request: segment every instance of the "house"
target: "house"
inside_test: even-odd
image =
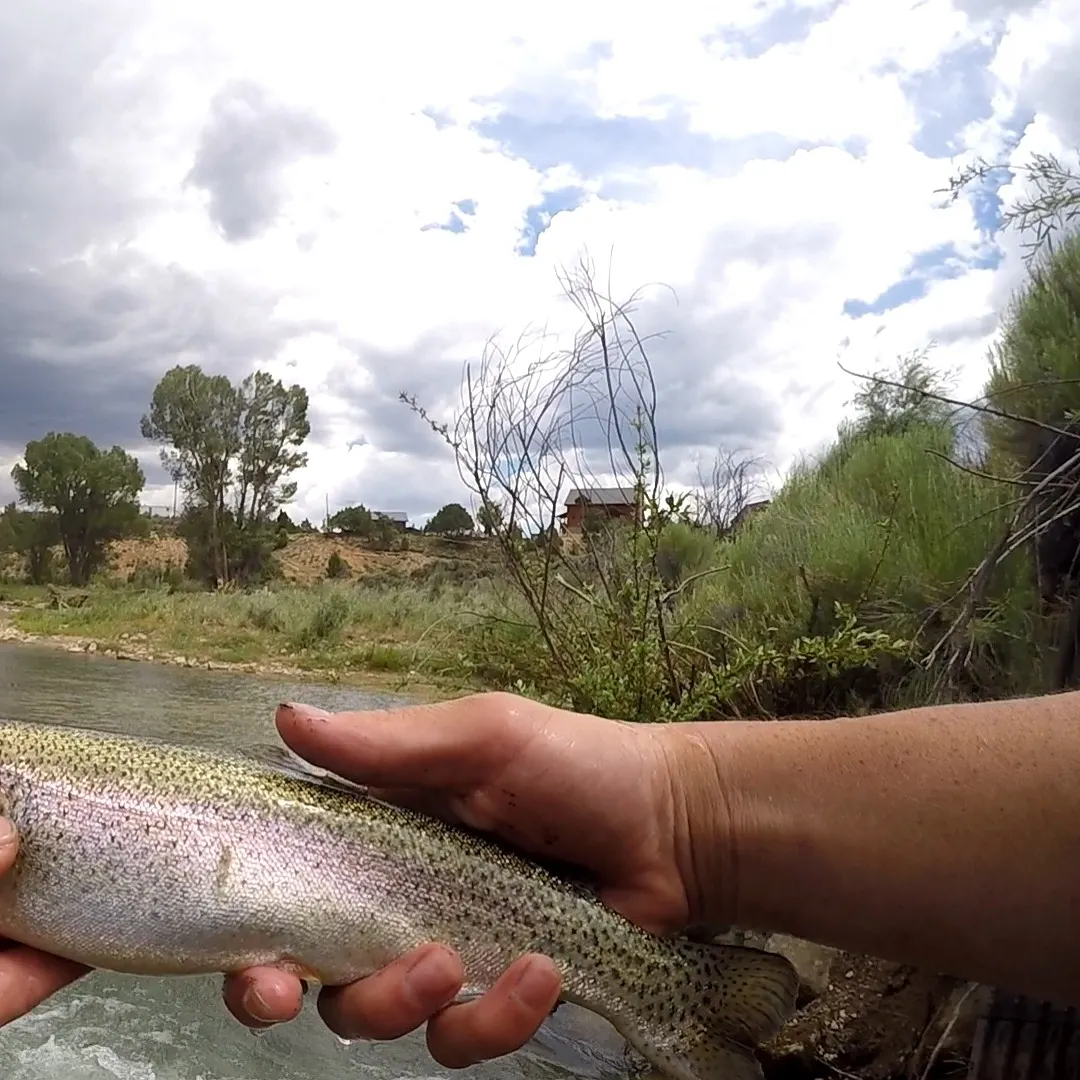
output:
[[[571,531],[580,530],[587,514],[598,514],[608,519],[633,520],[639,511],[637,495],[634,487],[615,487],[611,488],[573,488],[568,492],[565,502],[566,509],[560,517],[566,530]]]
[[[730,528],[733,531],[743,524],[752,516],[766,509],[771,503],[771,499],[763,499],[751,502],[743,506],[734,516],[731,521]]]
[[[398,531],[406,531],[408,524],[408,518],[406,512],[392,511],[385,512],[379,511],[372,511],[372,518],[382,518],[390,521]]]

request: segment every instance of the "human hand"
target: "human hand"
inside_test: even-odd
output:
[[[589,872],[603,901],[639,925],[659,933],[676,930],[715,913],[706,906],[701,881],[711,877],[710,856],[694,840],[705,817],[723,810],[715,796],[692,808],[686,801],[695,791],[715,792],[714,760],[670,727],[626,724],[562,711],[507,694],[486,694],[445,703],[384,712],[327,714],[304,706],[280,706],[276,720],[281,737],[296,753],[316,765],[372,788],[377,796],[492,833],[526,851],[575,864]],[[361,982],[321,991],[318,1008],[327,1024],[342,1037],[396,1038],[427,1022],[427,1043],[434,1058],[446,1067],[461,1067],[512,1052],[529,1040],[554,1006],[559,992],[559,975],[548,958],[522,956],[480,1000],[451,1004],[465,978],[459,958],[441,945],[427,945]],[[292,975],[264,970],[244,976],[257,988],[274,987],[279,1001],[300,1000],[300,984]],[[704,785],[692,783],[699,770],[713,771]]]

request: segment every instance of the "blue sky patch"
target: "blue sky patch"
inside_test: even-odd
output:
[[[574,186],[569,186],[547,192],[539,203],[527,207],[525,213],[525,222],[516,247],[518,253],[529,256],[534,255],[539,237],[548,227],[552,218],[560,211],[574,209],[583,202],[587,194],[584,189]]]
[[[582,112],[570,112],[556,116],[530,116],[528,106],[506,109],[496,116],[479,122],[476,126],[478,133],[497,142],[506,151],[529,162],[535,169],[544,170],[567,163],[584,175],[594,176],[612,168],[669,164],[708,169],[714,154],[713,140],[708,135],[689,131],[685,117],[677,116],[658,121],[642,117],[623,117],[604,118]]]
[[[932,157],[944,157],[954,155],[962,149],[959,138],[964,127],[971,122],[989,118],[992,114],[993,81],[988,68],[997,48],[998,41],[997,37],[989,41],[968,43],[947,54],[933,68],[912,75],[902,81],[902,88],[915,110],[920,126],[912,141],[916,149]]]
[[[477,204],[471,197],[453,202],[453,208],[444,222],[430,222],[421,226],[421,231],[438,230],[454,233],[464,233],[468,227],[463,216],[468,217],[475,216]]]
[[[840,0],[832,0],[829,4],[819,7],[810,7],[792,0],[771,11],[758,23],[749,29],[735,28],[724,28],[704,37],[703,41],[708,45],[717,42],[735,46],[739,56],[752,59],[759,57],[774,47],[797,43],[805,40],[814,26],[830,19],[839,5]]]
[[[869,314],[880,315],[925,296],[934,281],[959,277],[971,270],[997,266],[1001,259],[1001,253],[995,249],[971,258],[961,257],[953,244],[946,244],[918,253],[911,261],[901,277],[871,301],[849,297],[843,304],[843,314],[856,319]]]
[[[446,220],[442,222],[430,222],[421,226],[421,231],[426,231],[437,230],[460,234],[466,231],[467,227],[461,216],[456,211],[451,211]]]
[[[675,165],[712,172],[733,170],[750,159],[784,159],[803,144],[779,134],[765,132],[734,139],[714,139],[705,133],[691,131],[687,115],[676,110],[660,121],[644,117],[621,116],[606,118],[572,110],[560,115],[535,115],[528,103],[520,102],[516,107],[504,109],[499,115],[479,122],[474,130],[498,143],[505,152],[523,159],[540,172],[566,164],[585,177],[598,178],[613,171]]]

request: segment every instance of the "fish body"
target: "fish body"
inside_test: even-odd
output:
[[[0,935],[94,967],[142,976],[232,972],[256,965],[276,965],[328,986],[362,978],[421,943],[441,941],[461,954],[467,980],[462,997],[484,992],[515,958],[529,951],[552,957],[563,977],[562,997],[606,1018],[659,1073],[674,1080],[751,1080],[761,1074],[752,1049],[775,1033],[794,1009],[798,976],[780,955],[730,946],[704,945],[647,934],[596,900],[588,889],[467,830],[367,797],[360,791],[306,779],[239,755],[80,729],[0,720],[0,813],[12,818],[21,836],[16,867],[0,881]]]

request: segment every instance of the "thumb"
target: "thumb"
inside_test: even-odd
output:
[[[418,787],[457,790],[475,786],[496,773],[515,753],[523,739],[514,737],[514,710],[492,706],[491,695],[481,695],[427,705],[411,706],[395,710],[330,713],[302,704],[280,704],[275,721],[281,737],[293,751],[315,765],[360,784],[376,787]]]
[[[13,868],[18,848],[18,837],[14,826],[7,818],[0,818],[0,878]]]

